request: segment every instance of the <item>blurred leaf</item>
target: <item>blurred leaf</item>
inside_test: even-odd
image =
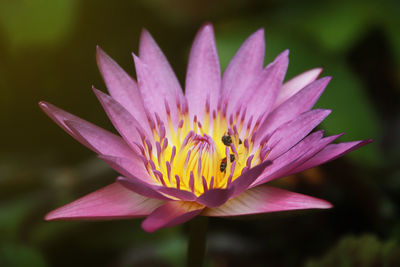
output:
[[[48,222],[43,220],[35,226],[30,234],[30,240],[35,244],[43,244],[47,242],[56,242],[62,235],[67,235],[71,232],[76,231],[83,224],[80,222]]]
[[[348,236],[341,239],[337,245],[336,245],[322,257],[318,259],[309,260],[305,265],[307,267],[343,267],[360,266],[364,267],[385,266],[389,267],[394,266],[400,266],[400,248],[396,242],[390,241],[383,242],[379,240],[373,235],[364,235],[360,237]]]
[[[332,113],[322,124],[322,128],[326,130],[330,134],[334,134],[342,132],[347,133],[339,140],[344,141],[348,141],[371,138],[375,139],[379,137],[380,124],[378,119],[372,108],[372,104],[368,100],[362,86],[347,67],[346,65],[338,63],[339,64],[331,64],[328,72],[334,77],[331,82],[317,103],[316,107],[332,109]],[[352,158],[369,163],[383,163],[379,153],[377,143],[373,143],[363,148],[355,151],[349,154]]]
[[[35,249],[31,247],[20,245],[8,244],[0,247],[0,266],[9,267],[43,267],[47,266],[46,262],[40,252]]]
[[[0,26],[5,33],[9,43],[9,46],[13,48],[18,47],[28,47],[34,45],[53,45],[63,39],[71,30],[76,14],[78,5],[76,0],[38,0],[34,1],[26,0],[12,1],[4,0],[0,0]]]
[[[372,14],[374,10],[370,3],[371,2],[361,2],[355,1],[351,2],[347,1],[341,1],[341,4],[338,4],[339,1],[332,1],[328,3],[324,2],[319,2],[315,5],[311,6],[304,15],[303,25],[308,32],[317,40],[319,41],[324,48],[335,51],[342,51],[351,46],[354,41],[359,37],[373,19]]]
[[[158,252],[161,257],[171,264],[171,266],[183,266],[184,264],[186,252],[186,241],[183,237],[183,236],[176,232],[175,231],[175,235],[170,237],[159,245],[159,247]]]
[[[395,53],[398,69],[400,66],[400,33],[399,35],[400,23],[399,17],[400,9],[400,2],[395,0],[387,0],[384,4],[385,11],[383,12],[382,19],[384,23],[386,29],[386,33],[389,34],[390,41],[392,45],[391,46]],[[398,82],[400,83],[400,78]]]
[[[3,239],[7,238],[10,239],[15,239],[23,221],[29,213],[30,213],[36,202],[34,197],[26,197],[24,198],[16,199],[1,203],[0,206],[0,234]]]

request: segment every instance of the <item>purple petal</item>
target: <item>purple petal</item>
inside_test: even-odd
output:
[[[124,139],[131,147],[136,152],[140,155],[140,148],[137,144],[142,142],[142,135],[146,134],[140,126],[136,119],[123,107],[111,97],[100,91],[94,88],[93,90],[107,114],[109,118],[114,126]],[[139,131],[143,132],[141,135]],[[150,140],[154,140],[151,137]],[[150,136],[150,134],[147,135]]]
[[[170,200],[172,199],[166,196],[165,196],[157,191],[155,186],[150,185],[135,177],[131,177],[127,178],[123,177],[118,177],[116,181],[126,188],[136,193],[146,197],[151,198],[162,200]]]
[[[205,207],[193,202],[174,201],[170,201],[158,208],[145,219],[142,223],[142,227],[145,231],[149,232],[153,232],[161,228],[174,226],[185,222],[191,219],[199,214]]]
[[[345,133],[341,133],[343,134],[340,134],[323,138],[309,149],[307,152],[303,153],[303,154],[290,171],[287,171],[285,175],[290,175],[296,173],[297,173],[296,168],[300,166],[305,162],[316,155],[318,153],[324,149],[324,148],[343,135]]]
[[[125,142],[122,138],[107,131],[99,127],[73,115],[46,102],[41,101],[39,105],[46,114],[55,122],[68,133],[78,141],[92,150],[99,154],[111,155],[121,157],[132,157],[134,153]]]
[[[259,186],[246,191],[235,198],[231,199],[221,206],[217,208],[210,209],[206,209],[203,214],[207,216],[215,216],[219,217],[234,216],[283,211],[305,209],[325,209],[333,207],[330,203],[324,200],[301,194],[292,192],[277,188],[266,186]]]
[[[222,83],[222,98],[228,98],[228,114],[230,114],[232,110],[240,100],[244,93],[255,79],[261,72],[263,67],[265,49],[264,30],[261,29],[250,35],[237,52],[229,64],[224,73]]]
[[[129,76],[120,66],[99,47],[97,47],[97,61],[99,69],[102,75],[107,86],[109,92],[112,97],[125,108],[128,112],[141,123],[141,126],[147,130],[149,130],[149,127],[146,115],[145,110],[140,92],[134,79]]]
[[[136,70],[139,87],[143,100],[144,104],[148,111],[153,117],[151,118],[155,119],[154,114],[157,114],[163,122],[165,124],[167,124],[167,117],[166,115],[167,111],[165,107],[165,103],[171,104],[175,102],[176,97],[175,94],[167,90],[164,86],[163,81],[159,80],[157,75],[146,64],[142,62],[140,58],[133,54]],[[175,108],[176,104],[169,106],[171,111],[171,106]],[[175,100],[172,102],[168,102],[172,98]]]
[[[107,162],[113,169],[127,177],[135,177],[146,183],[157,185],[156,184],[153,179],[147,171],[142,160],[137,156],[134,158],[122,158],[104,155],[101,155],[98,157]]]
[[[233,190],[232,198],[238,195],[248,188],[266,169],[267,167],[271,165],[275,165],[270,161],[264,161],[258,165],[246,171],[233,182],[230,184],[229,189]]]
[[[306,86],[308,85],[315,80],[316,80],[321,73],[323,69],[319,68],[315,68],[305,72],[299,75],[284,83],[277,97],[274,107],[275,108],[277,107]]]
[[[205,192],[195,200],[199,203],[211,208],[220,206],[221,205],[227,201],[232,195],[233,191],[232,189],[221,189],[215,188],[217,189],[212,189]]]
[[[173,118],[177,117],[176,99],[182,100],[184,96],[180,85],[178,80],[167,59],[149,32],[143,29],[140,40],[139,51],[139,56],[143,63],[147,65],[162,86],[158,88],[162,93],[159,92],[158,94],[163,95],[166,99],[168,103],[171,110],[171,114]]]
[[[96,127],[92,127],[92,125],[78,121],[74,121],[66,120],[65,123],[74,133],[77,137],[81,138],[81,140],[86,142],[87,146],[97,153],[101,155],[106,155],[127,158],[133,158],[137,157],[136,153],[131,149],[121,137],[115,135],[103,130],[100,130]]]
[[[168,195],[179,199],[185,201],[192,201],[196,200],[196,194],[195,196],[192,192],[175,188],[172,188],[161,186],[158,189],[158,191]]]
[[[260,126],[258,131],[264,136],[271,133],[278,127],[284,123],[291,120],[300,114],[309,110],[312,108],[328,84],[331,78],[327,77],[318,80],[310,84],[283,103],[272,112],[268,117]]]
[[[115,170],[127,178],[119,177],[118,181],[126,187],[135,192],[144,196],[151,198],[163,199],[164,200],[169,198],[158,192],[157,188],[158,186],[153,179],[147,172],[144,168],[143,163],[138,160],[133,160],[102,155],[98,157],[106,162]]]
[[[335,159],[360,147],[372,142],[372,139],[367,139],[367,140],[348,142],[336,144],[332,144],[327,146],[321,151],[300,166],[295,168],[292,173],[299,172],[306,170],[322,164]]]
[[[210,100],[210,110],[216,109],[218,101],[221,83],[220,66],[216,46],[213,28],[211,24],[205,24],[198,32],[192,46],[189,58],[186,80],[186,86],[185,93],[188,101],[190,118],[193,118],[195,114],[201,122],[205,111],[206,102],[208,97]]]
[[[149,214],[164,203],[163,201],[151,199],[137,194],[129,190],[117,183],[114,183],[87,195],[64,206],[52,211],[46,215],[45,220],[78,219],[111,219],[132,218],[143,217]]]
[[[303,159],[304,155],[312,154],[308,157],[310,157],[314,154],[320,150],[333,140],[322,139],[323,135],[323,131],[318,131],[313,133],[306,137],[293,147],[289,150],[276,159],[274,160],[274,164],[269,168],[264,171],[252,185],[251,187],[254,187],[272,180],[281,177],[286,176],[291,169],[305,161],[305,159]],[[325,140],[324,141],[321,147],[321,140]]]
[[[288,65],[288,55],[290,51],[286,50],[279,55],[278,55],[274,61],[265,68],[259,76],[254,82],[251,86],[252,89],[246,90],[242,96],[239,105],[236,109],[241,106],[245,105],[247,112],[247,116],[257,119],[261,117],[265,118],[271,110],[283,81]]]
[[[277,158],[297,143],[307,135],[330,114],[330,110],[315,109],[304,113],[300,115],[296,118],[289,122],[279,127],[271,136],[267,144],[271,148],[271,152],[266,159],[273,160]]]

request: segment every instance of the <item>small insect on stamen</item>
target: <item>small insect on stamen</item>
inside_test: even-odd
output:
[[[227,165],[227,159],[226,157],[222,159],[220,166],[220,170],[221,172],[225,172]],[[230,161],[231,163],[235,161],[235,156],[234,154],[230,154]]]
[[[242,144],[242,140],[240,138],[239,140],[239,144]]]
[[[220,170],[221,172],[225,172],[227,165],[227,159],[225,158],[223,158],[220,165]]]
[[[230,135],[223,135],[221,139],[225,146],[230,146],[232,143],[232,139]]]

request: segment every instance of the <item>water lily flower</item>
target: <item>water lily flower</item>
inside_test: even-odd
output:
[[[97,47],[97,61],[110,95],[93,88],[95,94],[120,136],[113,134],[46,102],[40,102],[40,106],[57,124],[78,141],[92,150],[121,175],[112,184],[48,213],[45,220],[66,219],[110,219],[146,217],[141,226],[148,232],[186,222],[198,215],[224,217],[301,209],[325,209],[333,206],[327,201],[265,185],[269,181],[305,170],[329,161],[370,142],[369,140],[332,144],[340,135],[324,137],[321,130],[312,132],[329,114],[331,110],[311,109],[329,82],[331,77],[318,78],[322,70],[317,67],[283,83],[288,64],[288,50],[279,54],[273,62],[263,67],[265,46],[263,29],[258,30],[247,39],[239,49],[222,75],[212,25],[206,23],[198,32],[190,52],[184,93],[166,58],[150,34],[144,29],[141,36],[138,56],[133,54],[137,77],[137,82],[102,50]]]

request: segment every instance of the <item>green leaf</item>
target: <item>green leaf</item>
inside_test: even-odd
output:
[[[7,244],[0,247],[0,266],[15,267],[46,267],[47,265],[45,260],[39,251],[31,247],[26,246],[22,245],[11,244]]]
[[[4,32],[10,47],[13,48],[29,47],[33,45],[52,45],[63,40],[71,30],[74,23],[78,5],[76,0],[40,0],[32,1],[28,0],[10,1],[4,0],[0,2],[0,26]]]

